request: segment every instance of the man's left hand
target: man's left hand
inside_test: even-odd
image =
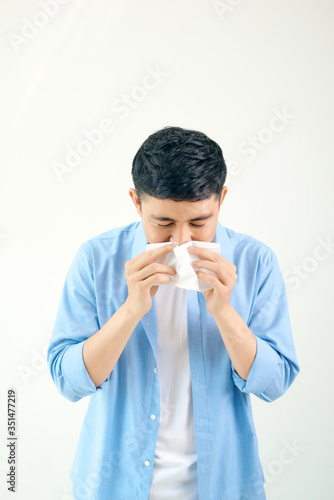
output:
[[[230,304],[229,300],[235,283],[236,283],[238,277],[236,273],[237,267],[221,255],[216,254],[207,249],[196,247],[188,247],[188,251],[202,259],[192,263],[193,267],[199,278],[211,285],[213,288],[209,290],[202,292],[206,299],[206,306],[209,312],[213,315],[221,313],[224,308],[228,308]],[[203,268],[214,272],[215,276],[202,271],[197,271],[196,268]]]

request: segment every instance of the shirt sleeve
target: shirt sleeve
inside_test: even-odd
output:
[[[47,360],[51,376],[60,394],[69,400],[75,402],[102,389],[109,377],[100,386],[96,387],[85,366],[82,353],[84,343],[86,339],[97,332],[100,328],[97,313],[91,248],[84,242],[79,248],[67,273],[61,296],[60,303],[47,352]]]
[[[285,284],[277,259],[272,250],[268,248],[268,252],[264,258],[265,263],[260,282],[253,301],[253,307],[248,326],[256,338],[256,355],[250,371],[246,381],[239,376],[231,362],[232,376],[235,384],[242,392],[251,393],[268,402],[273,401],[285,393],[296,377],[300,370],[296,354],[291,328]]]

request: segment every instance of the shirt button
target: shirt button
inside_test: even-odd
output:
[[[156,418],[157,417],[153,414],[150,416],[151,420],[155,420]]]
[[[157,372],[157,368],[155,367],[154,369],[154,373],[156,373]]]
[[[147,460],[144,462],[145,466],[150,466],[150,461]]]

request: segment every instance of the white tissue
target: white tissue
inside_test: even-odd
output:
[[[215,242],[195,241],[190,241],[184,244],[176,246],[173,251],[157,259],[156,262],[171,266],[176,269],[177,273],[176,275],[167,275],[171,277],[171,282],[167,283],[159,283],[159,285],[173,285],[177,287],[201,292],[212,289],[212,286],[203,280],[198,278],[192,264],[192,262],[200,260],[205,260],[194,254],[189,253],[187,249],[190,246],[205,248],[220,256],[220,244]],[[157,243],[147,244],[145,251],[152,250],[161,246],[167,245],[174,242],[166,242],[162,243]],[[205,272],[209,274],[215,275],[215,273],[209,270],[202,268],[196,268],[196,270]]]

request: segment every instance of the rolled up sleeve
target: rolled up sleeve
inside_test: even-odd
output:
[[[85,366],[82,353],[83,346],[88,337],[96,333],[100,328],[97,312],[94,283],[93,266],[90,247],[84,242],[79,248],[67,273],[47,353],[47,360],[51,376],[59,393],[71,401],[75,402],[102,389],[109,377],[100,386],[96,387]]]
[[[256,338],[256,355],[250,371],[246,381],[239,376],[231,363],[232,376],[235,384],[242,392],[251,393],[268,402],[273,401],[285,393],[296,377],[300,370],[298,362],[291,328],[285,284],[277,259],[272,250],[268,248],[266,255],[262,261],[264,270],[255,294],[251,316],[247,325]]]

